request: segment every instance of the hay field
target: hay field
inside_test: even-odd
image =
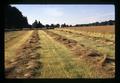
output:
[[[5,77],[8,78],[60,78],[71,78],[69,79],[76,78],[114,78],[115,76],[115,37],[114,26],[94,26],[90,27],[70,28],[58,28],[54,29],[38,30],[29,30],[17,31],[5,32],[5,41],[4,39],[5,45],[5,61]]]

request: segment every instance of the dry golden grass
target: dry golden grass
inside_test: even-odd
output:
[[[5,72],[10,72],[12,73],[8,76],[22,78],[113,78],[114,76],[115,70],[114,61],[111,57],[110,59],[107,54],[111,54],[112,57],[114,57],[114,48],[112,44],[108,45],[105,44],[107,43],[99,43],[98,41],[94,41],[94,39],[90,39],[84,35],[82,35],[74,34],[77,29],[73,29],[73,30],[69,28],[68,32],[67,29],[60,30],[62,29],[49,30],[48,32],[43,30],[39,30],[35,31],[31,30],[32,31],[24,31],[22,35],[15,33],[5,36],[7,37],[11,36],[15,34],[16,36],[12,40],[8,39],[8,42],[5,42],[5,68],[8,70]],[[33,32],[35,32],[35,35],[33,35]],[[14,69],[16,70],[11,72],[11,70],[15,70]],[[77,30],[79,31],[81,31],[81,30]],[[102,33],[102,28],[101,31]],[[112,66],[110,65],[113,64]]]
[[[113,33],[114,35],[115,31],[115,25],[110,25],[106,26],[92,26],[78,27],[73,27],[69,29],[72,29],[77,30],[90,32],[94,32],[107,33]]]
[[[35,32],[32,32],[32,36],[31,34],[26,41],[20,46],[18,47],[21,47],[18,51],[16,50],[17,51],[15,56],[17,57],[12,57],[15,59],[9,62],[11,63],[8,63],[8,66],[7,64],[5,68],[6,72],[5,73],[7,78],[29,78],[33,77],[31,78],[35,77],[35,76],[37,69],[41,67],[41,65],[40,61],[36,60],[39,59],[40,54],[38,53],[36,53],[36,52],[38,48],[39,43],[40,45],[39,41],[39,37],[37,31],[33,31]],[[33,56],[35,57],[32,57]],[[12,66],[9,66],[10,65]]]
[[[19,35],[18,37],[11,40],[10,42],[10,39],[8,43],[7,41],[5,44],[5,66],[8,66],[6,65],[7,61],[10,61],[16,57],[16,53],[19,49],[24,42],[25,44],[25,41],[29,38],[33,31],[26,31],[26,33],[25,31],[23,35]],[[15,34],[17,34],[16,32]],[[9,39],[9,36],[8,37]]]
[[[54,32],[61,35],[77,41],[80,43],[78,44],[81,44],[85,46],[86,47],[87,47],[98,50],[99,51],[108,55],[108,56],[115,57],[115,34],[107,34],[109,33],[105,34],[96,32],[94,32],[80,31],[68,29],[58,29],[54,30],[51,30]]]
[[[101,55],[97,52],[91,50],[91,52],[87,49],[83,49],[84,47],[83,48],[78,45],[78,47],[76,47],[76,45],[73,46],[77,48],[75,49],[74,47],[73,49],[67,45],[69,45],[68,43],[64,43],[68,40],[69,40],[68,38],[64,38],[62,35],[61,38],[59,33],[59,35],[50,33],[48,31],[44,31],[47,33],[42,34],[44,33],[40,31],[40,35],[42,48],[40,51],[41,51],[41,58],[43,65],[43,66],[40,77],[45,78],[110,78],[115,76],[107,73],[109,72],[107,72],[102,69],[98,67],[101,67],[97,65],[95,61],[97,61],[97,56],[99,61],[102,59]],[[81,55],[81,56],[75,56],[77,51],[78,50]],[[50,36],[46,35],[49,33]],[[87,52],[82,52],[82,51],[86,51]],[[48,40],[49,38],[49,42],[48,44]],[[52,30],[53,32],[55,31],[53,30]],[[84,57],[81,57],[82,55]],[[64,67],[63,68],[63,69],[60,68]],[[58,69],[59,71],[59,72],[57,71]],[[59,60],[60,58],[60,62]],[[57,62],[57,66],[56,64]],[[53,40],[54,39],[56,40]],[[59,42],[56,42],[57,41]],[[65,46],[67,47],[64,47]],[[67,49],[68,48],[70,49]]]

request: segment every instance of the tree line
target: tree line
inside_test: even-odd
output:
[[[61,24],[48,24],[44,25],[39,21],[35,20],[32,25],[28,24],[28,22],[27,17],[23,16],[21,12],[15,7],[13,7],[9,5],[5,7],[5,29],[16,29],[31,28],[31,29],[34,28],[48,29],[59,28],[70,27],[74,27],[89,26],[94,26],[109,25],[113,25],[116,23],[114,22],[116,21],[112,20],[101,22],[97,22],[85,24],[80,24],[72,25],[64,24],[66,23],[59,25]]]
[[[34,20],[36,21],[32,24],[32,28],[43,28],[50,29],[63,27],[71,27],[73,25],[69,25],[65,24],[66,23],[59,25],[61,24],[49,24],[43,25],[40,21]]]
[[[40,21],[34,20],[36,21],[32,24],[32,28],[42,28],[51,29],[61,26],[59,24],[55,24],[57,25],[53,24],[49,25],[50,24],[43,25]]]
[[[86,26],[97,26],[110,25],[114,25],[115,23],[115,21],[113,20],[108,20],[110,21],[98,22],[91,23],[85,24],[76,24],[75,27]]]

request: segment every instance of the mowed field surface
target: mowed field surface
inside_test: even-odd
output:
[[[29,30],[5,32],[5,77],[8,78],[114,78],[115,76],[115,41],[114,26],[105,26],[95,28],[95,26],[93,27],[87,27],[86,29],[78,28],[60,28],[48,30]],[[106,30],[106,27],[108,28],[110,27],[110,29]],[[96,28],[99,31],[95,31]]]

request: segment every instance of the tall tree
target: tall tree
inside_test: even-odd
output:
[[[10,29],[18,29],[19,28],[20,29],[26,27],[30,26],[29,25],[27,21],[27,17],[23,16],[21,12],[15,7],[10,7],[12,6],[8,5],[5,7],[5,26]]]
[[[59,28],[60,26],[60,24],[56,24],[56,27]]]
[[[37,20],[35,20],[35,21],[32,25],[33,28],[37,28]]]

